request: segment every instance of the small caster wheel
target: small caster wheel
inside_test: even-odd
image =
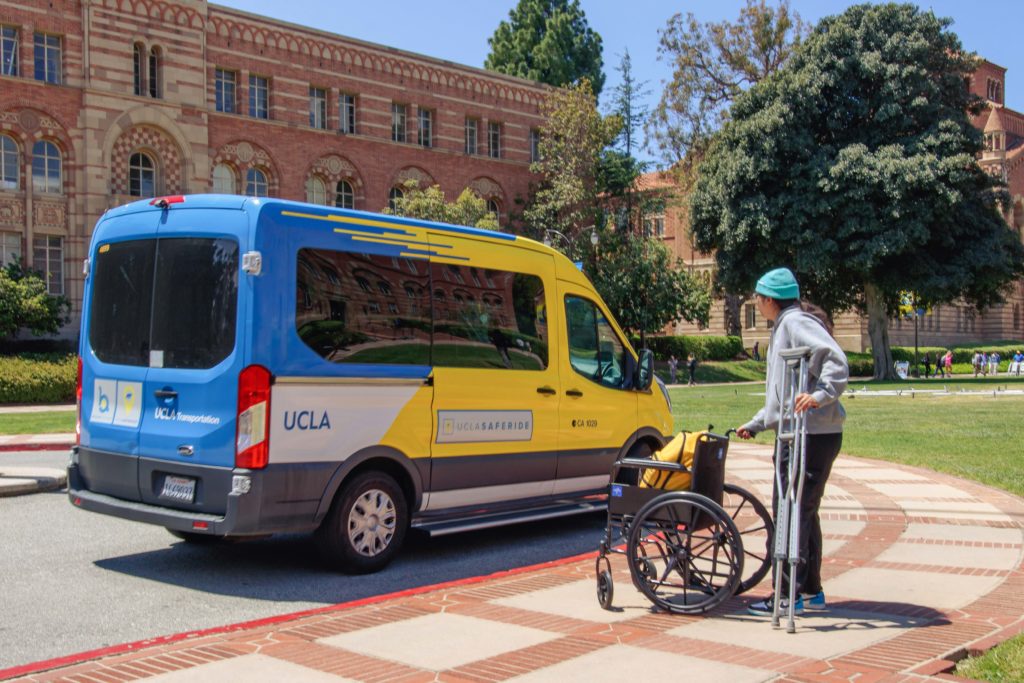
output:
[[[651,560],[644,558],[638,558],[636,564],[637,572],[639,576],[646,580],[655,578],[656,574],[655,566]]]
[[[613,585],[613,580],[610,572],[606,570],[599,572],[597,580],[597,594],[599,603],[602,608],[609,611],[612,607],[613,594],[614,592]]]

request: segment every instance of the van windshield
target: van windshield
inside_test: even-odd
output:
[[[195,369],[212,367],[228,356],[234,348],[238,289],[238,243],[230,238],[162,238],[109,243],[100,246],[93,265],[89,325],[89,343],[98,359],[107,363],[127,365]]]

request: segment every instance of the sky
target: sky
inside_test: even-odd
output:
[[[489,50],[488,41],[501,21],[506,19],[518,0],[397,0],[329,3],[321,0],[214,0],[218,4],[378,44],[470,66],[482,67]],[[579,0],[589,26],[602,37],[605,81],[601,106],[620,80],[616,68],[627,49],[630,54],[634,78],[651,91],[644,104],[651,109],[657,104],[664,82],[671,78],[670,64],[658,58],[659,33],[674,14],[692,12],[700,22],[736,21],[744,0],[690,0],[686,3],[657,0]],[[1024,0],[933,0],[919,5],[953,21],[952,28],[966,49],[1008,69],[1004,86],[1006,107],[1024,112],[1024,47],[1017,41],[1024,37]],[[813,24],[825,16],[838,14],[853,3],[836,0],[790,0],[790,7],[807,23]],[[641,152],[637,156],[646,161],[657,161],[655,154]]]

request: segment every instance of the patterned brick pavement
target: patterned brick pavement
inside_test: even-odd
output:
[[[772,628],[768,620],[746,615],[745,604],[769,591],[768,580],[746,595],[734,597],[705,617],[657,614],[631,584],[625,564],[614,556],[615,612],[597,606],[592,554],[540,567],[393,596],[369,604],[343,605],[247,627],[229,627],[43,670],[21,667],[0,673],[24,681],[112,682],[145,679],[152,682],[247,680],[456,682],[541,681],[613,681],[686,677],[693,680],[764,681],[949,681],[951,664],[968,652],[984,649],[1024,631],[1024,501],[1002,492],[934,472],[843,456],[837,463],[823,505],[826,558],[823,571],[830,610],[800,616],[796,635]],[[728,479],[767,498],[771,487],[770,452],[755,444],[732,444]]]

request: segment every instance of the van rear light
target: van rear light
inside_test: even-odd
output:
[[[238,396],[238,406],[236,424],[236,451],[235,466],[241,468],[258,469],[266,466],[269,459],[269,434],[271,373],[265,368],[258,365],[247,366],[239,375]]]
[[[76,391],[76,414],[75,437],[75,444],[80,446],[81,440],[82,384],[83,364],[82,358],[79,356],[77,360]]]

